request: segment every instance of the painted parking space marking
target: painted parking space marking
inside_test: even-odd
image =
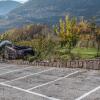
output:
[[[42,68],[38,67],[34,68],[36,67],[32,67],[32,68],[24,70],[19,71],[12,73],[5,74],[0,76],[0,82],[7,82],[8,80],[8,82],[15,79],[22,77],[22,79],[27,76],[29,75],[30,76],[32,74],[40,72],[45,70],[52,69],[47,67],[46,68],[44,67],[40,67]],[[12,82],[14,82],[13,80]],[[16,79],[16,81],[17,81],[17,80]]]
[[[51,69],[41,71],[36,73],[30,74],[22,77],[16,78],[12,80],[3,82],[3,83],[7,83],[19,80],[27,77],[40,74],[46,72],[56,69],[54,68],[49,68]]]
[[[75,71],[75,72],[69,74],[63,77],[61,77],[55,80],[48,82],[47,83],[36,86],[29,89],[26,89],[30,91],[32,90],[46,85],[51,84],[55,82],[63,79],[68,77],[77,73],[79,73],[79,71]]]
[[[27,69],[34,67],[32,66],[28,67],[15,70],[5,72],[5,73],[0,74],[0,76],[6,74],[19,71]]]
[[[100,90],[100,86],[97,87],[90,91],[84,94],[76,99],[74,100],[81,100],[85,98],[98,90]]]
[[[46,95],[35,92],[21,88],[15,86],[9,85],[5,83],[0,83],[2,85],[7,86],[11,88],[12,88],[25,92],[35,95],[45,98],[51,100],[61,100],[53,97],[46,96]],[[79,72],[80,71],[76,71],[72,73],[71,73],[66,76],[67,77],[68,77]],[[63,77],[58,79],[57,79],[51,82],[48,83],[52,84],[51,83],[62,79],[65,78],[65,77]],[[55,68],[50,69],[53,70]]]
[[[56,69],[52,70],[39,74],[26,77],[22,79],[17,80],[12,82],[6,83],[12,85],[12,86],[16,86],[24,89],[29,89],[33,87],[35,87],[39,85],[47,83],[55,80],[59,78],[61,78],[67,75],[76,71],[78,69],[68,69],[70,68],[65,69],[61,68],[63,69],[55,68]]]
[[[62,100],[75,100],[75,98],[77,98],[84,94],[85,93],[86,93],[96,87],[99,86],[100,82],[100,77],[100,73],[96,71],[96,73],[94,73],[95,71],[86,70],[86,71],[73,75],[65,79],[55,82],[56,83],[45,85],[47,86],[37,87],[36,89],[30,90],[36,92],[49,96],[61,99]],[[99,76],[97,76],[95,75],[99,75]],[[89,98],[88,100],[90,100]]]
[[[30,67],[26,66],[25,71],[24,68],[19,68],[22,66],[16,65],[13,67],[19,67],[18,72],[13,69],[13,71],[9,73],[5,74],[1,74],[0,79],[1,77],[0,88],[0,99],[3,98],[6,100],[6,99],[13,100],[14,97],[17,100],[93,100],[99,98],[100,82],[100,71],[79,69],[66,68],[44,67],[39,67],[41,66],[37,67],[39,68],[32,66],[34,68],[30,68],[31,66]],[[1,71],[0,69],[0,73],[5,73],[3,69]],[[94,96],[92,95],[95,95],[98,90],[98,95]],[[10,93],[12,93],[12,96],[10,97]],[[24,98],[23,95],[26,94],[26,95]],[[89,99],[92,98],[93,96],[93,99]],[[3,79],[4,77],[4,81]],[[9,98],[7,98],[8,96]],[[9,67],[8,68],[9,70]],[[11,69],[12,71],[12,68]],[[15,73],[12,73],[13,72]]]
[[[1,67],[0,70],[3,69],[11,67],[12,66],[9,66],[5,67]]]
[[[10,65],[2,65],[3,67],[0,66],[0,70],[3,69],[9,68],[12,67],[16,67],[18,65],[12,65],[8,64]],[[6,67],[5,68],[5,66],[6,66]]]
[[[61,100],[56,98],[46,96],[46,95],[41,94],[34,92],[23,89],[18,87],[9,85],[4,83],[0,83],[0,85],[1,85],[15,89],[20,91],[28,93],[34,95],[45,98],[49,100]]]
[[[6,67],[1,67],[0,70],[4,70],[2,69],[7,70],[9,71],[10,70],[15,70],[23,67],[13,66],[8,66]],[[23,68],[25,68],[24,66]]]

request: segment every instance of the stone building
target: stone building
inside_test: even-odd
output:
[[[28,55],[34,55],[35,53],[31,47],[19,46],[15,46],[9,47],[11,46],[5,46],[4,55],[5,58],[8,59],[16,59],[23,58]]]

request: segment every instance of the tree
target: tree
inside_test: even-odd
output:
[[[97,53],[97,58],[99,56],[100,48],[100,34],[99,32],[96,36],[96,40],[98,44]]]
[[[74,46],[75,46],[77,39],[78,34],[77,36],[78,31],[77,26],[77,22],[76,18],[73,17],[71,20],[69,17],[70,16],[65,16],[67,17],[63,20],[64,19],[60,19],[59,25],[56,25],[55,31],[60,38],[61,47],[66,46],[66,44],[69,50],[70,51],[72,50],[70,49]]]

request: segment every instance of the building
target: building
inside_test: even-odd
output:
[[[10,46],[12,47],[8,46],[5,46],[4,55],[5,58],[8,59],[18,59],[23,58],[28,55],[30,55],[34,56],[35,54],[35,53],[31,47],[21,46]]]

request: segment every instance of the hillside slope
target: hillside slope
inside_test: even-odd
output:
[[[15,27],[19,27],[25,24],[34,23],[38,23],[47,24],[51,25],[57,23],[59,19],[59,18],[63,17],[68,14],[72,16],[76,16],[78,17],[83,16],[87,19],[89,19],[93,17],[94,16],[98,17],[97,22],[100,23],[100,0],[28,0],[30,1],[25,3],[25,4],[18,8],[11,11],[8,15],[8,19],[3,21],[4,22],[0,22],[0,29],[3,31],[7,29]]]
[[[12,10],[20,6],[21,4],[19,2],[13,1],[9,0],[11,1],[5,0],[6,1],[2,0],[4,1],[0,1],[0,15],[4,15],[8,13]]]

